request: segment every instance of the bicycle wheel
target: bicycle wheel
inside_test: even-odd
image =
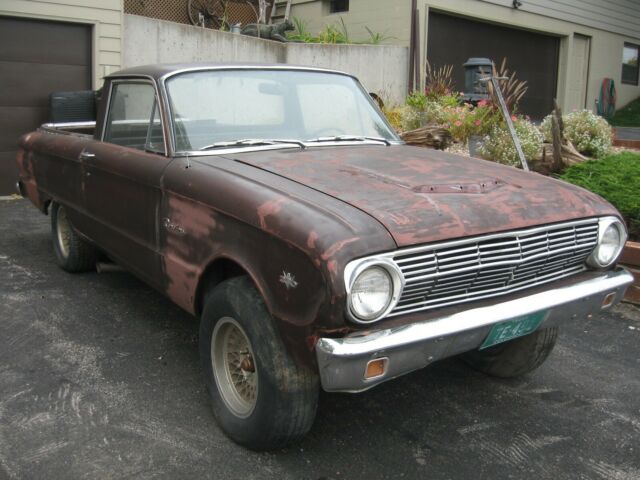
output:
[[[187,5],[187,11],[190,22],[194,25],[209,28],[218,29],[225,24],[226,2],[223,0],[188,0]]]

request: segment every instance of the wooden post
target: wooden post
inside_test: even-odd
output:
[[[563,127],[561,111],[554,98],[554,109],[552,113],[551,122],[552,143],[553,151],[552,171],[557,172],[561,171],[563,166],[562,150],[563,142]]]

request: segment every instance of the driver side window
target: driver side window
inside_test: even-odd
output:
[[[144,82],[123,82],[114,84],[111,91],[111,97],[103,141],[131,148],[165,154],[162,126],[154,88],[151,84]]]

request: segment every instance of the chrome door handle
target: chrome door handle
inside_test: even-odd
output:
[[[80,158],[83,159],[91,159],[96,157],[97,156],[93,153],[86,151],[82,151],[80,154]]]

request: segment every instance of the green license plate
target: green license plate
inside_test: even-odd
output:
[[[511,320],[494,325],[484,342],[479,348],[481,350],[531,333],[537,329],[545,317],[547,312],[541,311],[515,318]]]

